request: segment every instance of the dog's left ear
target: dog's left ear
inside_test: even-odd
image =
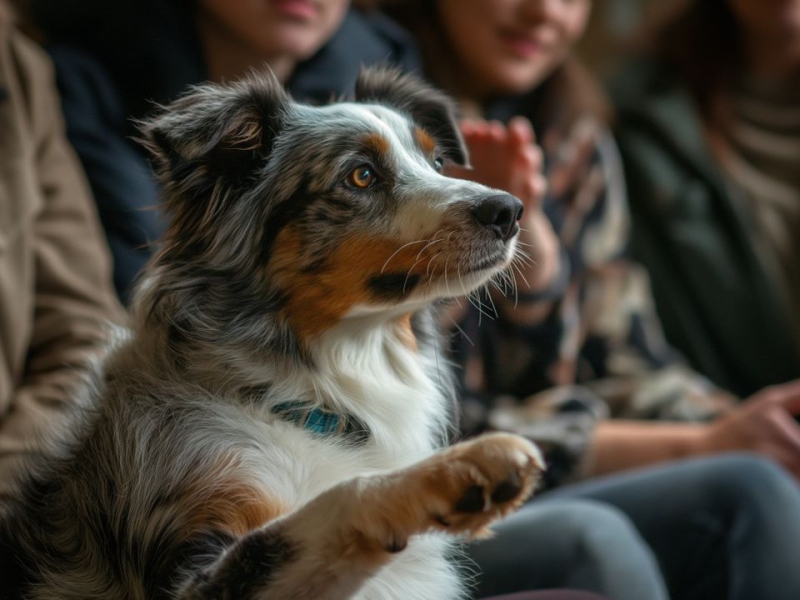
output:
[[[274,139],[282,128],[284,112],[291,101],[272,74],[252,74],[239,82],[223,86],[210,84],[197,86],[147,121],[140,122],[141,141],[152,154],[162,180],[181,184],[183,179],[197,181],[199,174],[208,179],[218,175],[233,177],[246,174],[262,162],[270,152]]]
[[[444,152],[445,156],[459,165],[466,166],[468,162],[468,154],[457,124],[455,106],[452,100],[442,92],[425,83],[418,77],[403,73],[397,69],[384,67],[363,68],[357,80],[355,88],[355,100],[359,102],[383,104],[407,114],[437,140]]]

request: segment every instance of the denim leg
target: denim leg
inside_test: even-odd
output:
[[[491,528],[497,534],[491,539],[471,544],[467,549],[468,554],[477,564],[478,597],[528,590],[540,590],[550,588],[567,588],[600,593],[614,600],[665,600],[668,595],[652,554],[628,519],[616,509],[593,501],[580,500],[534,501]]]
[[[797,600],[800,596],[800,489],[794,479],[769,460],[748,454],[731,454],[679,462],[565,487],[542,495],[549,500],[584,498],[605,502],[618,508],[628,516],[655,553],[673,600]]]

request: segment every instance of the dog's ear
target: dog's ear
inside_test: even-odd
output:
[[[357,80],[355,88],[355,100],[359,102],[384,104],[407,114],[437,140],[441,146],[447,158],[462,166],[468,165],[467,150],[457,124],[455,106],[452,100],[442,92],[425,83],[416,76],[405,74],[396,69],[384,67],[363,68]]]
[[[266,159],[282,126],[284,112],[290,101],[288,96],[274,76],[270,74],[253,74],[239,82],[224,86],[209,84],[194,87],[185,95],[162,109],[150,119],[139,123],[141,141],[152,155],[162,180],[181,187],[193,180],[218,177],[235,178],[248,175]]]
[[[283,128],[290,99],[273,76],[255,74],[239,82],[227,86],[209,85],[198,86],[147,121],[140,123],[141,141],[152,153],[159,178],[164,187],[164,207],[170,216],[163,247],[174,254],[186,251],[193,255],[212,248],[230,249],[236,246],[232,243],[219,243],[220,236],[241,239],[246,237],[241,226],[235,231],[224,230],[225,215],[242,195],[236,192],[241,187],[252,186],[253,175],[266,165],[275,142]],[[222,251],[208,252],[211,257],[219,259],[226,253]]]

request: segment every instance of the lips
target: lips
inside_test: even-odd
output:
[[[551,45],[540,38],[523,33],[512,31],[503,31],[501,34],[501,39],[510,52],[514,55],[521,58],[530,58],[541,54],[547,51]]]
[[[317,4],[312,0],[273,0],[273,5],[276,11],[281,15],[292,19],[303,20],[310,20],[317,16],[319,10]]]

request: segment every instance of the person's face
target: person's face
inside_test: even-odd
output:
[[[199,0],[200,8],[221,27],[255,53],[270,58],[287,58],[298,61],[307,59],[323,46],[340,25],[349,4],[349,0]]]
[[[768,43],[796,42],[800,41],[800,0],[728,0],[728,4],[732,13],[750,39],[761,40]]]
[[[437,0],[438,15],[447,40],[464,74],[472,79],[472,85],[488,94],[506,94],[523,93],[541,83],[566,57],[572,47],[584,32],[591,5],[590,0]]]

